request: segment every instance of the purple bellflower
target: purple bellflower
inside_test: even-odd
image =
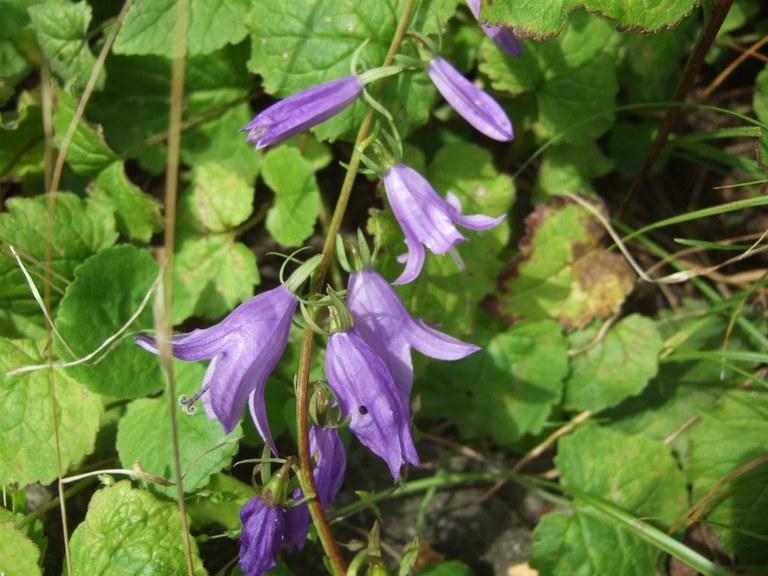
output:
[[[249,397],[251,412],[256,427],[263,438],[272,445],[267,419],[264,398],[264,390],[267,379],[285,350],[293,316],[298,303],[297,297],[284,285],[260,294],[241,304],[219,323],[206,329],[197,329],[187,334],[173,335],[172,340],[173,357],[188,361],[211,359],[200,391],[190,399],[181,399],[188,408],[198,399],[202,400],[209,417],[218,419],[227,433],[233,430]],[[135,340],[137,344],[154,353],[158,353],[157,344],[154,338],[139,335]]]
[[[282,549],[290,550],[303,548],[306,541],[310,519],[308,507],[305,503],[290,507],[274,500],[274,494],[256,495],[248,501],[240,513],[243,528],[241,534],[240,565],[246,576],[262,576],[277,565],[277,556]],[[312,427],[309,434],[311,454],[316,458],[316,464],[313,473],[317,489],[317,496],[321,504],[326,508],[332,503],[341,487],[346,467],[346,457],[341,440],[336,429]],[[301,499],[302,493],[300,488],[293,493],[293,499]]]
[[[358,440],[386,462],[392,475],[396,479],[403,463],[419,466],[419,459],[411,436],[409,411],[385,363],[373,349],[352,330],[330,334],[326,354],[326,373],[329,385],[338,400],[343,417],[351,417],[350,428]]]
[[[403,284],[413,281],[421,271],[425,258],[424,245],[435,254],[444,254],[464,238],[455,225],[478,231],[490,229],[500,223],[504,217],[493,218],[482,215],[462,215],[460,202],[456,196],[449,191],[446,201],[442,199],[425,178],[411,168],[401,163],[390,167],[383,177],[386,192],[391,208],[405,235],[405,240],[408,250],[405,260],[406,268],[394,284]]]
[[[357,76],[351,75],[308,88],[279,101],[259,114],[240,131],[248,131],[247,141],[255,144],[257,150],[288,138],[333,116],[351,104],[362,93],[363,85]]]
[[[511,29],[502,25],[490,25],[480,22],[480,16],[481,0],[466,0],[468,6],[473,15],[480,23],[482,29],[493,41],[499,48],[508,54],[513,56],[518,57],[522,54],[522,46],[520,41]]]
[[[498,103],[489,95],[466,78],[441,56],[435,56],[429,63],[426,68],[427,73],[438,90],[455,111],[480,132],[497,141],[511,141],[514,136],[513,126],[507,115]]]
[[[354,329],[378,354],[387,366],[401,395],[407,404],[413,383],[413,369],[411,355],[411,347],[427,356],[443,360],[459,360],[481,349],[477,346],[463,342],[426,325],[423,321],[412,318],[389,283],[372,268],[350,274],[346,302],[354,320]]]

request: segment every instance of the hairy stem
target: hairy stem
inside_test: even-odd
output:
[[[316,494],[317,490],[312,473],[312,464],[308,438],[309,424],[307,411],[310,367],[314,340],[314,333],[307,327],[304,336],[296,384],[297,404],[296,410],[299,464],[299,479],[305,494]],[[363,120],[356,139],[354,148],[336,206],[329,224],[323,250],[323,258],[311,281],[310,294],[316,294],[321,290],[329,267],[337,236],[339,232],[361,161],[358,148],[368,136],[374,116],[374,110],[370,109]],[[311,515],[322,545],[333,569],[336,574],[343,575],[347,570],[345,562],[337,545],[324,510],[317,498],[311,498],[308,503]],[[404,38],[415,4],[415,0],[407,0],[405,5],[383,66],[391,65]]]

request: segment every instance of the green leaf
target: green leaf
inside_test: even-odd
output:
[[[176,290],[174,298],[174,322],[178,323],[193,314],[213,318],[219,318],[233,309],[235,305],[253,296],[253,286],[261,282],[254,254],[247,246],[235,240],[233,234],[221,234],[214,236],[192,237],[183,241],[179,248],[174,261],[174,275],[176,282]]]
[[[588,348],[572,358],[570,376],[566,382],[564,407],[569,410],[589,410],[596,412],[615,405],[628,397],[639,394],[651,378],[657,374],[658,358],[663,342],[653,321],[636,313],[621,320],[593,345],[592,344],[600,329],[596,326],[573,333],[570,338],[571,348]]]
[[[542,139],[561,135],[564,142],[576,144],[590,143],[613,126],[618,88],[616,65],[618,60],[620,36],[608,22],[581,12],[574,15],[561,37],[535,44],[527,44],[521,58],[510,58],[491,43],[483,43],[483,61],[479,68],[491,78],[495,90],[508,92],[518,97],[529,95],[535,96],[538,108],[538,121],[535,128]]]
[[[146,472],[174,481],[173,454],[170,427],[161,423],[170,423],[170,410],[167,396],[156,398],[135,400],[128,407],[119,424],[117,439],[117,448],[123,468],[132,468],[135,462],[139,463]],[[234,440],[242,433],[239,424],[232,433],[225,435],[221,425],[217,420],[209,418],[201,406],[194,415],[187,414],[179,402],[173,402],[177,415],[177,423],[181,468],[185,471],[184,482],[184,492],[193,492],[206,485],[211,475],[230,465],[238,447]],[[205,375],[205,367],[199,363],[175,362],[176,393],[190,397],[199,391]],[[152,484],[152,488],[170,497],[175,497],[176,486],[165,487]]]
[[[35,5],[29,8],[28,12],[39,43],[54,72],[67,82],[73,80],[78,87],[84,87],[95,64],[95,58],[89,48],[88,26],[92,15],[92,10],[89,4],[84,1],[79,3],[55,2]],[[100,82],[103,84],[103,74]]]
[[[99,127],[92,127],[82,119],[78,124],[67,150],[67,162],[72,169],[79,174],[88,175],[93,175],[97,174],[106,168],[116,160],[115,155],[106,143]],[[67,91],[57,87],[56,92],[57,99],[53,117],[55,145],[60,149],[64,138],[74,117],[77,105],[74,97]]]
[[[764,458],[766,453],[764,440],[768,432],[768,395],[759,392],[733,391],[727,394],[723,402],[714,408],[700,411],[701,420],[696,423],[690,435],[690,456],[687,467],[689,479],[693,486],[692,500],[697,503],[704,497],[705,521],[709,521],[727,552],[737,555],[741,564],[766,565],[768,558],[765,540],[768,535],[765,519],[768,515],[768,487],[765,481],[768,464]],[[752,462],[753,468],[738,470]],[[733,474],[729,481],[721,483],[727,476]],[[753,537],[750,533],[759,534],[762,538]]]
[[[68,372],[56,369],[53,376],[55,394],[56,420],[52,413],[53,400],[48,370],[40,370],[14,375],[6,374],[23,367],[45,364],[47,355],[31,341],[0,339],[0,404],[6,408],[0,412],[0,433],[4,441],[0,444],[0,484],[16,483],[24,485],[36,482],[48,484],[57,477],[56,437],[53,423],[58,422],[58,436],[62,467],[65,470],[93,450],[101,411],[101,400],[89,391]]]
[[[561,473],[561,480],[566,492],[570,488],[605,499],[617,506],[660,527],[668,527],[683,514],[687,506],[686,481],[668,447],[662,443],[640,436],[631,436],[592,425],[586,425],[560,441],[556,463]],[[531,566],[540,572],[555,576],[581,574],[615,574],[643,576],[654,573],[660,551],[593,509],[584,510],[577,499],[571,513],[553,512],[544,516],[533,533],[534,542],[531,554]]]
[[[190,515],[193,523],[192,530],[197,531],[214,524],[218,524],[226,530],[237,530],[241,528],[240,512],[242,508],[253,495],[253,487],[233,477],[223,473],[215,473],[210,477],[210,481],[205,488],[190,496],[187,500],[187,511]]]
[[[560,327],[556,322],[546,320],[537,322],[521,322],[491,339],[482,350],[459,362],[431,363],[425,377],[417,382],[423,391],[424,412],[429,415],[448,416],[456,422],[463,437],[489,437],[499,444],[509,444],[527,434],[535,434],[541,431],[552,409],[560,400],[563,380],[568,372],[567,344]]]
[[[174,27],[177,17],[177,2],[173,0],[134,0],[115,41],[114,50],[116,54],[133,55],[156,55],[168,57],[173,56]],[[187,33],[187,52],[191,55],[209,54],[229,44],[236,44],[246,37],[245,21],[250,9],[250,2],[246,0],[192,0],[189,4],[189,21]]]
[[[38,565],[40,557],[40,549],[10,521],[1,521],[0,526],[0,573],[6,576],[38,576],[43,573]]]
[[[23,91],[18,98],[16,113],[2,112],[2,122],[0,126],[0,173],[4,178],[19,177],[29,173],[42,172],[45,143],[43,131],[42,114],[38,95]]]
[[[559,205],[540,205],[526,219],[526,234],[519,243],[519,251],[500,280],[499,289],[491,306],[495,313],[511,321],[521,318],[537,319],[554,317],[568,330],[584,326],[596,318],[606,318],[617,312],[624,299],[633,287],[634,277],[630,268],[619,254],[600,249],[600,240],[604,232],[596,218],[581,206],[569,200]]]
[[[90,502],[85,520],[73,533],[70,543],[73,573],[97,576],[131,576],[142,574],[157,576],[176,576],[187,573],[181,518],[176,503],[164,502],[145,491],[132,489],[129,481],[124,481],[96,492]],[[189,538],[195,576],[202,576],[206,574],[198,554],[197,544],[193,538]]]
[[[690,427],[687,423],[698,414],[699,410],[712,407],[728,390],[741,384],[743,377],[723,369],[721,363],[708,360],[674,360],[674,356],[661,361],[658,375],[637,397],[629,398],[616,407],[603,412],[601,416],[613,428],[632,434],[642,434],[661,441],[674,437],[673,449],[684,458],[687,454]],[[707,350],[720,349],[727,338],[729,350],[750,349],[739,329],[729,332],[727,318],[716,313],[705,303],[686,302],[676,311],[662,314],[658,325],[666,342],[676,348],[682,346],[695,350]]]
[[[189,126],[183,134],[181,154],[183,162],[194,164],[202,160],[217,160],[231,168],[236,168],[241,162],[248,171],[241,174],[245,177],[252,177],[253,150],[237,132],[249,119],[248,107],[242,101],[252,87],[253,81],[246,71],[247,46],[243,44],[236,46],[229,46],[210,55],[192,56],[186,60],[184,122]],[[130,57],[112,55],[107,61],[108,80],[103,91],[93,95],[89,110],[91,119],[102,124],[109,143],[120,156],[137,158],[146,169],[156,173],[162,172],[165,166],[165,149],[162,143],[168,128],[170,61],[159,56],[144,56]]]
[[[768,123],[768,66],[767,64],[757,76],[755,82],[755,92],[753,98],[753,109],[758,119],[765,123]]]
[[[103,199],[114,211],[118,230],[122,235],[145,243],[149,241],[153,234],[161,230],[163,225],[163,221],[160,211],[160,203],[154,198],[144,193],[130,182],[125,173],[124,163],[120,161],[112,164],[101,172],[96,179],[94,184],[89,190],[89,195],[96,198]]]
[[[0,236],[2,240],[4,257],[0,259],[0,307],[24,315],[38,315],[39,311],[26,280],[10,252],[9,245],[13,245],[20,256],[42,295],[42,280],[45,276],[44,270],[46,237],[48,224],[48,196],[39,196],[32,198],[11,198],[6,201],[8,212],[0,214]],[[69,282],[73,279],[75,267],[98,250],[114,243],[117,238],[114,216],[108,207],[91,200],[84,201],[75,195],[61,192],[56,195],[56,203],[53,217],[54,225],[52,238],[51,285],[52,305],[57,303]]]
[[[350,74],[350,58],[357,48],[367,41],[362,60],[368,67],[381,66],[395,32],[400,7],[395,0],[366,0],[351,3],[304,0],[277,3],[270,0],[256,0],[249,23],[252,41],[252,53],[248,68],[263,77],[266,92],[280,99],[311,86]],[[399,74],[396,78],[387,80],[380,101],[393,115],[403,138],[410,129],[426,122],[436,92],[424,73],[414,74]],[[352,138],[367,110],[367,104],[359,102],[317,127],[314,133],[321,139]],[[411,30],[433,35],[455,11],[456,0],[434,0],[421,4],[412,21]]]
[[[592,191],[591,179],[608,173],[614,168],[614,162],[604,154],[594,141],[580,145],[562,144],[549,147],[544,154],[536,183],[537,193],[536,200],[542,202],[547,200],[546,196],[571,193],[575,191],[588,192]]]
[[[283,147],[274,148],[265,155],[262,166],[262,175],[267,185],[274,191],[276,198],[275,205],[269,210],[266,220],[267,229],[275,240],[283,246],[300,246],[313,233],[319,212],[320,195],[313,169],[296,148]]]
[[[519,37],[541,39],[558,34],[565,24],[569,13],[582,6],[588,10],[599,14],[612,21],[620,28],[649,32],[674,26],[683,18],[688,15],[699,2],[698,0],[677,0],[673,3],[666,0],[497,0],[482,4],[481,19],[496,24],[503,24],[512,28]],[[571,19],[578,17],[582,11],[574,13]]]
[[[245,222],[253,211],[254,188],[240,176],[215,162],[207,162],[195,168],[194,178],[188,200],[194,218],[204,230],[216,233],[228,231]]]
[[[55,323],[61,335],[77,357],[82,358],[96,350],[117,333],[137,311],[158,277],[159,267],[148,251],[127,244],[103,249],[76,269],[75,280],[68,288],[59,308]],[[157,358],[133,343],[132,338],[123,339],[115,346],[109,346],[89,362],[68,368],[72,375],[86,384],[90,390],[115,398],[135,398],[162,390],[163,382]],[[130,327],[130,333],[153,327],[151,300]],[[56,352],[67,360],[73,360],[62,344],[57,341]]]
[[[16,86],[29,75],[33,68],[31,64],[24,54],[14,42],[7,40],[0,40],[0,106],[4,107],[7,102],[13,97]],[[2,3],[0,3],[0,12],[7,18],[7,13],[3,11]]]
[[[495,288],[495,276],[503,267],[497,257],[508,241],[509,225],[506,220],[491,230],[480,232],[460,230],[468,240],[455,247],[466,264],[466,271],[462,273],[450,255],[427,255],[425,265],[418,279],[406,285],[397,287],[398,294],[412,314],[429,322],[440,322],[444,331],[457,335],[473,332],[480,301]],[[483,214],[494,217],[504,214],[510,209],[515,197],[514,185],[508,176],[501,174],[494,168],[489,151],[470,144],[449,144],[439,150],[425,175],[440,195],[450,190],[460,199],[463,214]],[[384,276],[394,279],[402,272],[403,264],[397,262],[395,258],[406,251],[402,232],[391,211],[387,210],[368,222],[368,231],[373,234],[379,233],[382,249],[377,267]]]

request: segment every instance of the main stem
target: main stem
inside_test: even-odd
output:
[[[314,334],[311,329],[306,328],[304,335],[297,377],[297,409],[296,407],[299,463],[299,479],[305,494],[316,494],[317,490],[312,471],[312,464],[308,438],[309,426],[307,407],[308,400],[309,377],[314,339]],[[358,132],[353,151],[336,206],[329,225],[323,249],[323,257],[310,283],[310,294],[317,294],[323,285],[329,267],[337,236],[339,232],[361,161],[359,148],[368,136],[374,115],[374,109],[369,109]],[[337,545],[323,508],[317,498],[311,498],[308,503],[311,515],[322,545],[334,571],[339,576],[346,574],[347,569],[346,564]],[[383,65],[388,66],[392,64],[405,35],[416,0],[407,0],[396,31]]]

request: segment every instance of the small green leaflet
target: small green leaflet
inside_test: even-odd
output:
[[[56,437],[53,428],[51,385],[47,369],[38,370],[12,375],[7,373],[24,367],[44,365],[48,359],[35,343],[27,340],[12,340],[0,338],[0,404],[8,409],[0,410],[0,433],[4,441],[0,444],[0,484],[18,483],[23,486],[35,482],[48,484],[57,477]],[[93,450],[102,407],[98,396],[90,392],[67,371],[56,368],[53,377],[59,433],[59,445],[63,469],[75,463]]]
[[[76,270],[74,282],[69,285],[54,321],[63,339],[78,358],[83,358],[101,347],[121,329],[138,310],[152,289],[159,275],[159,267],[148,251],[129,244],[104,249],[89,259]],[[164,383],[156,356],[137,346],[123,331],[123,337],[114,341],[116,346],[108,346],[88,362],[69,368],[72,374],[86,384],[90,390],[115,398],[135,398],[161,390]],[[128,335],[151,328],[153,324],[151,299],[128,329]],[[56,349],[58,354],[68,362],[74,359],[61,342],[57,341]]]
[[[138,574],[157,576],[177,576],[187,573],[182,526],[178,508],[175,503],[160,500],[148,492],[132,488],[130,481],[122,481],[112,486],[98,491],[91,499],[85,519],[72,534],[70,544],[73,573],[100,576],[134,576]],[[197,545],[194,538],[190,538],[194,571],[195,576],[204,576],[206,572],[199,557]]]
[[[282,146],[268,152],[264,158],[262,166],[262,175],[267,185],[274,191],[276,198],[275,204],[268,212],[266,222],[267,229],[275,240],[283,246],[300,246],[313,233],[320,208],[320,191],[312,168],[297,149]]]
[[[173,43],[176,23],[178,18],[178,3],[174,0],[134,0],[128,12],[113,47],[116,54],[133,55],[157,55],[170,58],[173,54]],[[236,44],[246,37],[245,21],[250,9],[250,0],[190,0],[189,5],[187,40],[187,50],[190,55],[208,54],[229,44]]]
[[[86,84],[95,64],[95,58],[90,51],[88,29],[92,14],[91,6],[85,1],[75,3],[65,2],[52,2],[37,4],[28,8],[28,12],[39,43],[54,72],[66,82],[73,81],[80,89]],[[103,85],[104,77],[102,73],[98,85]]]
[[[572,348],[581,352],[571,358],[571,371],[566,383],[564,405],[566,409],[575,411],[588,410],[595,412],[617,404],[628,397],[638,395],[658,370],[658,356],[663,343],[654,322],[650,319],[634,313],[623,319],[596,341],[599,330],[598,325],[573,333],[569,339]]]
[[[35,544],[16,527],[12,521],[0,521],[0,573],[4,576],[39,576],[43,573],[38,565],[40,555],[40,551]]]

